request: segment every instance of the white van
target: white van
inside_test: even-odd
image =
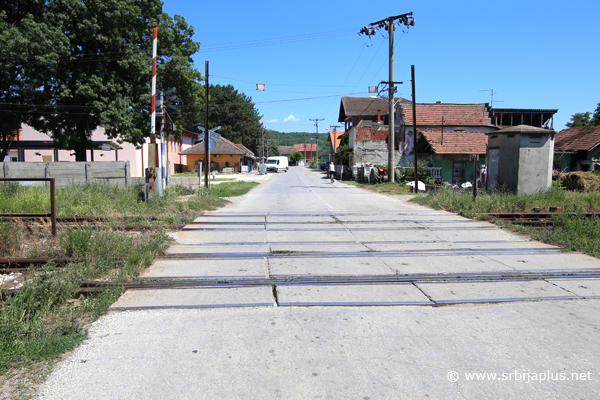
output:
[[[288,170],[289,163],[288,162],[288,158],[283,156],[279,156],[275,157],[269,157],[267,158],[265,163],[268,171],[278,172],[283,170],[283,171],[287,172]]]

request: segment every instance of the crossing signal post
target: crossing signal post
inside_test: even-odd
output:
[[[210,188],[210,180],[208,172],[211,167],[210,154],[216,147],[216,141],[222,140],[222,136],[215,132],[222,127],[218,126],[207,132],[203,127],[198,128],[205,133],[205,138],[201,139],[200,142],[204,142],[208,137],[208,142],[205,142],[205,149],[209,150],[205,154],[206,167],[205,174],[205,187]]]

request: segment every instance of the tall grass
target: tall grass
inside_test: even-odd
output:
[[[74,298],[81,281],[94,280],[125,282],[133,280],[151,263],[156,255],[164,254],[172,241],[160,228],[148,234],[132,234],[89,227],[61,228],[59,238],[51,238],[49,226],[38,223],[34,226],[21,222],[0,222],[0,257],[33,256],[62,256],[84,258],[84,262],[70,263],[60,268],[50,263],[39,269],[30,269],[25,282],[17,294],[3,297],[0,303],[0,374],[36,361],[53,359],[78,345],[86,336],[84,326],[105,312],[123,291],[117,286],[93,296]],[[213,192],[176,186],[166,189],[163,196],[145,204],[143,193],[137,188],[97,184],[89,184],[56,189],[57,214],[61,216],[101,215],[115,217],[109,224],[124,223],[116,220],[123,216],[159,216],[158,221],[141,220],[145,223],[187,223],[204,211],[222,206],[228,202],[220,197],[244,194],[257,184],[244,182],[229,182],[213,186]],[[0,183],[0,213],[50,213],[50,191],[48,187],[23,186],[15,183]]]
[[[538,207],[543,211],[548,212],[550,207],[564,207],[566,212],[600,211],[600,192],[583,193],[567,191],[557,188],[553,188],[546,192],[527,195],[516,195],[508,193],[478,194],[474,202],[471,191],[442,190],[415,197],[410,201],[436,209],[441,209],[457,213],[468,218],[494,220],[480,213],[512,212],[532,212],[534,207]],[[521,233],[527,233],[535,239],[551,244],[562,246],[571,250],[583,252],[600,258],[600,224],[597,218],[589,219],[581,214],[577,215],[559,215],[554,217],[554,225],[550,230],[538,231],[531,229],[521,229]]]
[[[69,256],[88,258],[85,262],[70,263],[60,269],[51,263],[38,270],[31,270],[24,284],[16,294],[5,298],[0,304],[0,374],[5,372],[8,368],[18,366],[23,363],[55,358],[79,344],[85,337],[84,325],[103,313],[122,291],[118,287],[96,297],[81,297],[75,302],[69,302],[79,288],[81,281],[96,280],[119,282],[130,281],[138,276],[141,271],[151,264],[155,255],[164,253],[169,245],[171,239],[162,232],[131,236],[111,231],[93,231],[89,228],[80,230],[68,230],[61,235],[60,242]],[[125,257],[124,261],[119,261],[119,257]]]
[[[551,244],[562,246],[575,251],[580,251],[596,257],[600,257],[600,220],[597,218],[588,218],[581,215],[572,216],[562,215],[553,217],[554,225],[552,230],[534,232],[533,237],[538,240]]]
[[[226,182],[211,186],[212,194],[219,197],[230,197],[239,196],[244,194],[254,187],[259,184],[255,182],[251,182],[240,181],[236,182]]]
[[[57,213],[62,216],[101,215],[106,216],[145,215],[196,214],[200,211],[214,209],[223,205],[227,202],[210,193],[191,190],[180,186],[174,186],[166,189],[163,196],[150,203],[144,203],[144,194],[140,188],[100,184],[84,184],[56,189],[56,203]],[[22,186],[11,182],[0,184],[0,213],[50,213],[50,191],[48,187],[36,186]],[[185,203],[176,201],[178,197],[186,194],[199,194],[195,198],[189,199]]]
[[[490,194],[478,192],[475,202],[472,197],[472,191],[457,191],[450,189],[444,189],[415,197],[411,201],[421,205],[425,205],[435,209],[442,209],[458,213],[467,217],[472,217],[480,213],[515,212],[532,212],[534,207],[540,207],[542,211],[548,211],[550,207],[564,207],[566,212],[587,211],[600,211],[600,192],[582,193],[566,191],[558,188],[552,188],[546,192],[527,195],[516,195],[504,192]]]

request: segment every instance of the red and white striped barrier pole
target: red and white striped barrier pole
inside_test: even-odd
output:
[[[151,135],[155,135],[155,126],[156,90],[156,79],[157,57],[157,24],[153,22],[153,40],[152,49],[153,53],[152,66],[151,100]]]
[[[151,93],[151,138],[155,134],[156,106],[156,71],[157,49],[157,24],[153,22],[153,51],[152,70]],[[149,165],[148,152],[148,145],[152,140],[150,138],[146,138],[142,144],[141,155],[142,176],[145,176],[146,169]]]
[[[153,23],[153,55],[152,78],[152,111],[151,132],[152,136],[156,134],[156,125],[155,127],[156,117],[155,111],[156,105],[156,82],[157,60],[157,23]],[[159,134],[156,138],[158,157],[158,163],[157,180],[155,180],[155,184],[157,184],[157,194],[161,196],[164,188],[164,179],[165,177],[163,165],[163,154],[164,150],[163,146],[162,129],[159,128]]]

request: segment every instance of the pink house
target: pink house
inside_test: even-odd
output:
[[[19,133],[19,140],[3,161],[8,162],[51,162],[55,161],[66,162],[75,162],[75,157],[72,151],[56,149],[50,136],[38,131],[27,125],[23,125]],[[87,161],[130,161],[131,177],[142,177],[147,163],[147,155],[142,153],[142,148],[126,142],[121,143],[107,138],[103,128],[98,128],[92,134],[92,148],[87,150]],[[171,135],[165,139],[165,162],[170,161],[170,174],[187,171],[186,156],[178,154],[184,150],[194,145],[198,134],[190,131],[184,130],[181,138],[177,140]]]

